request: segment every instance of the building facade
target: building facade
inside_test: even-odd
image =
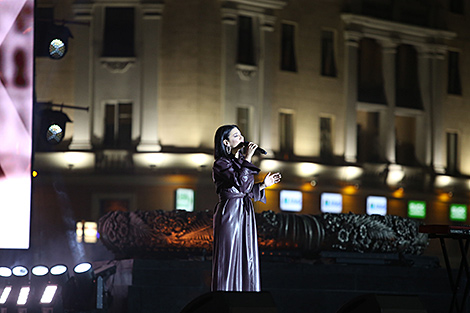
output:
[[[194,210],[211,210],[217,201],[211,178],[213,138],[216,128],[226,123],[239,125],[247,140],[256,142],[269,153],[254,160],[264,173],[281,170],[284,182],[267,190],[268,204],[255,204],[256,211],[292,209],[301,214],[315,214],[339,208],[328,205],[323,195],[340,196],[340,211],[365,214],[371,195],[385,200],[387,214],[416,217],[427,223],[468,223],[467,210],[470,193],[470,129],[467,118],[470,108],[468,63],[470,6],[465,0],[401,1],[358,0],[203,0],[53,1],[39,0],[37,6],[43,15],[65,24],[73,33],[67,55],[62,60],[36,57],[36,96],[39,103],[69,104],[78,108],[59,108],[70,117],[63,142],[52,146],[36,146],[33,206],[39,211],[59,212],[66,205],[71,220],[94,220],[111,210],[172,210],[176,208],[177,188],[193,190]],[[294,195],[281,198],[282,190],[297,191]],[[460,217],[450,216],[456,207]],[[412,213],[417,204],[419,213]]]

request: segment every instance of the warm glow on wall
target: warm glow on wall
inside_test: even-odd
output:
[[[302,177],[308,177],[313,175],[318,174],[320,167],[319,165],[312,163],[307,162],[303,162],[298,165],[298,175]]]
[[[343,187],[342,192],[345,194],[351,195],[357,193],[357,192],[359,188],[359,186],[357,185],[350,185]]]
[[[397,184],[404,178],[405,174],[403,170],[402,170],[400,166],[389,166],[389,170],[387,178],[387,184],[391,185],[395,185]]]
[[[358,178],[362,173],[362,169],[358,167],[351,166],[347,166],[347,167],[342,168],[342,176],[344,180],[353,180]]]
[[[401,187],[397,189],[393,192],[392,196],[395,198],[402,198],[404,195],[404,188]]]

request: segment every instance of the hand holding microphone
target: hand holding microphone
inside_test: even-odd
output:
[[[267,154],[266,150],[265,150],[258,146],[255,151],[256,152],[258,152],[265,155]],[[245,146],[248,147],[250,142],[246,141],[242,143],[244,147]]]

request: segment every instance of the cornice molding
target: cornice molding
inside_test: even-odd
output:
[[[453,39],[458,35],[454,32],[417,26],[395,22],[383,20],[371,17],[346,13],[348,14],[341,14],[341,18],[346,25],[346,30],[364,34],[362,36],[382,40],[390,40],[390,38],[396,38],[398,42],[407,43],[417,45],[421,44],[422,45],[441,43],[446,40]]]
[[[265,9],[271,9],[275,10],[282,9],[286,4],[287,6],[287,1],[273,0],[224,0],[221,2],[229,3],[233,3],[239,5],[245,5],[251,7],[257,7]]]

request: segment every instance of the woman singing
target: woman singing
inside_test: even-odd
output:
[[[260,291],[260,282],[257,235],[255,216],[252,200],[265,202],[265,188],[281,181],[281,173],[268,173],[262,183],[254,183],[254,176],[261,171],[250,162],[258,146],[251,142],[247,146],[245,155],[242,151],[244,138],[236,125],[224,125],[217,129],[214,142],[214,153],[215,161],[213,167],[213,180],[216,186],[216,191],[219,197],[219,201],[216,207],[213,222],[214,234],[212,272],[212,291]]]

